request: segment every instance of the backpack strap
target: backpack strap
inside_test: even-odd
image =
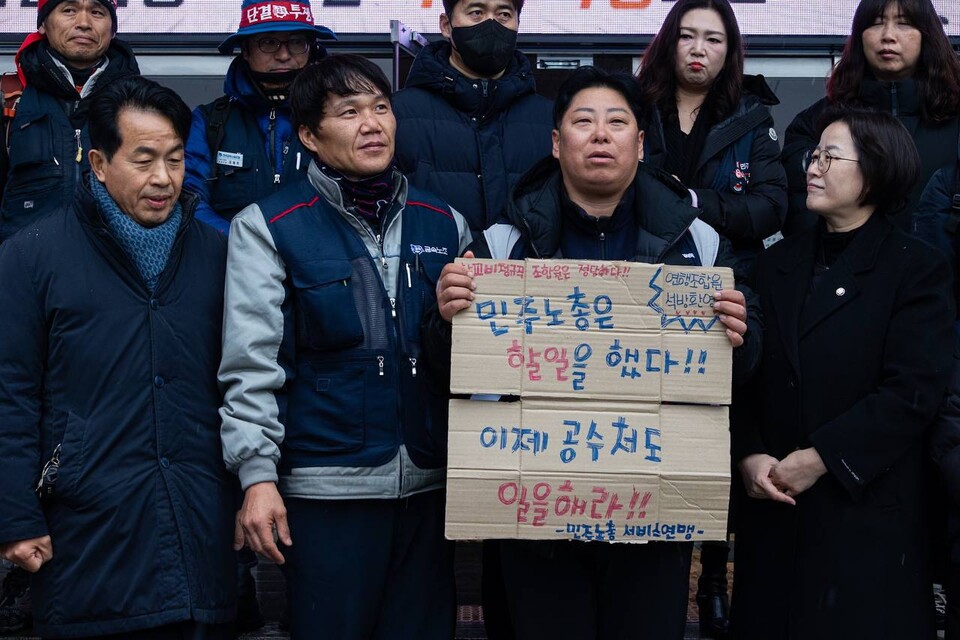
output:
[[[225,136],[225,125],[230,113],[232,102],[229,96],[225,95],[217,99],[212,105],[212,107],[206,110],[207,122],[206,134],[208,146],[210,150],[213,162],[212,171],[209,181],[216,180],[218,169],[217,159],[216,157]]]

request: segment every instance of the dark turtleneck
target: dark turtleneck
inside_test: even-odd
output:
[[[824,218],[817,218],[817,238],[813,271],[809,289],[807,293],[807,301],[814,294],[827,273],[838,261],[846,249],[854,240],[861,227],[843,232],[831,232],[827,230]]]

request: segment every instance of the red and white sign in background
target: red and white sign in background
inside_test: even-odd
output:
[[[674,3],[669,0],[527,0],[521,19],[521,32],[532,34],[568,35],[653,35]],[[848,33],[857,0],[733,0],[741,30],[745,35],[824,36],[842,36]],[[177,33],[194,34],[235,32],[240,20],[240,0],[119,0],[120,31],[124,33]],[[389,32],[389,20],[398,19],[420,33],[439,33],[438,18],[442,10],[442,0],[311,0],[315,21],[343,34],[384,34]],[[25,33],[35,30],[36,0],[0,0],[0,33]],[[960,37],[960,3],[956,0],[933,0],[934,5],[946,22],[947,34]]]

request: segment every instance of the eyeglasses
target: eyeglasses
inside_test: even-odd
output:
[[[310,46],[310,42],[308,38],[295,36],[285,40],[280,40],[276,38],[268,37],[261,38],[255,41],[257,48],[262,52],[268,54],[272,54],[276,53],[280,50],[281,46],[285,46],[290,55],[302,55],[308,51]]]
[[[808,171],[811,164],[816,163],[821,174],[828,173],[832,160],[839,160],[859,163],[861,161],[854,159],[844,158],[831,155],[828,151],[810,150],[804,154],[802,161],[802,167],[804,172]]]

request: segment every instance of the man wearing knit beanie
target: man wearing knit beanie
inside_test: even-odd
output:
[[[57,5],[67,0],[40,0],[38,4],[38,14],[37,25],[38,29],[42,27],[44,21]],[[112,22],[114,34],[117,29],[116,0],[97,0],[98,3],[103,5],[105,9],[109,12]]]
[[[8,163],[0,159],[0,165],[10,168],[0,176],[0,189],[3,195],[0,211],[0,242],[48,212],[61,209],[72,200],[74,188],[83,172],[88,169],[86,122],[89,102],[99,89],[120,78],[140,73],[131,48],[115,36],[117,29],[116,0],[41,0],[38,4],[38,30],[26,38],[16,56],[16,66],[24,89],[12,123],[3,128],[9,133],[6,146],[0,146],[0,153],[8,154]]]
[[[220,53],[231,54],[239,47],[240,51],[230,66],[224,81],[224,96],[196,109],[187,146],[185,186],[200,197],[196,218],[227,234],[233,215],[250,204],[305,176],[309,163],[309,154],[302,146],[292,126],[287,94],[293,80],[307,64],[327,55],[322,41],[336,39],[332,30],[316,24],[310,1],[242,0],[238,30],[219,45]]]

